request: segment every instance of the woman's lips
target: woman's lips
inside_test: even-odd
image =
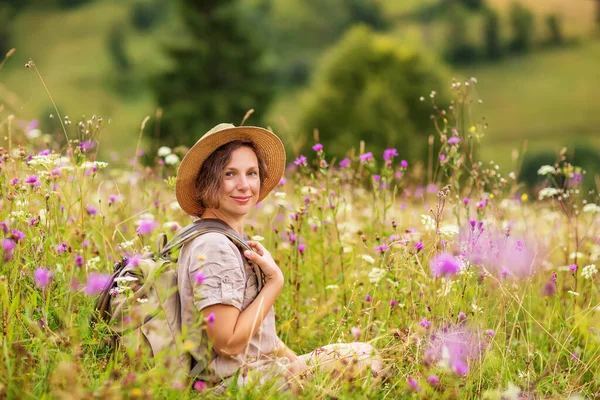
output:
[[[248,203],[251,198],[252,197],[250,197],[232,197],[234,200],[242,204]]]

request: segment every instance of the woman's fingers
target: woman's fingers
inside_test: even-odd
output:
[[[266,250],[264,246],[260,243],[256,241],[248,241],[248,243],[250,246],[250,247],[254,248],[257,253],[261,255],[261,256],[265,254]]]

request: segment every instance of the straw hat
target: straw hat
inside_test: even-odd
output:
[[[196,197],[196,182],[198,174],[205,160],[216,150],[223,145],[236,140],[248,140],[252,142],[260,156],[265,162],[268,175],[261,187],[258,202],[262,201],[279,182],[284,173],[286,156],[284,147],[280,139],[273,133],[263,128],[247,126],[236,127],[231,124],[223,123],[214,127],[200,138],[185,155],[178,169],[176,184],[176,198],[182,209],[187,213],[193,216],[200,216],[205,210]]]

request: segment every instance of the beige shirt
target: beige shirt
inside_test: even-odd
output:
[[[242,367],[252,368],[252,365],[261,364],[265,361],[274,360],[274,352],[279,342],[276,332],[273,307],[268,313],[258,331],[241,354],[233,358],[217,355],[214,350],[209,352],[208,337],[203,324],[201,310],[214,304],[224,304],[234,306],[242,313],[258,295],[257,276],[253,268],[235,245],[225,235],[214,232],[202,235],[184,245],[180,254],[178,266],[178,282],[182,313],[182,327],[183,335],[194,344],[190,352],[196,361],[208,364],[200,376],[204,381],[217,382],[233,375]],[[204,275],[203,284],[196,284],[196,275],[199,271]],[[219,320],[212,322],[218,324]]]

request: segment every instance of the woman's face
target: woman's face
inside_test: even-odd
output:
[[[221,190],[218,210],[225,213],[236,216],[245,215],[255,206],[258,200],[260,189],[260,183],[258,161],[256,155],[252,149],[244,146],[237,149],[232,152],[230,160],[222,172],[221,181]]]

